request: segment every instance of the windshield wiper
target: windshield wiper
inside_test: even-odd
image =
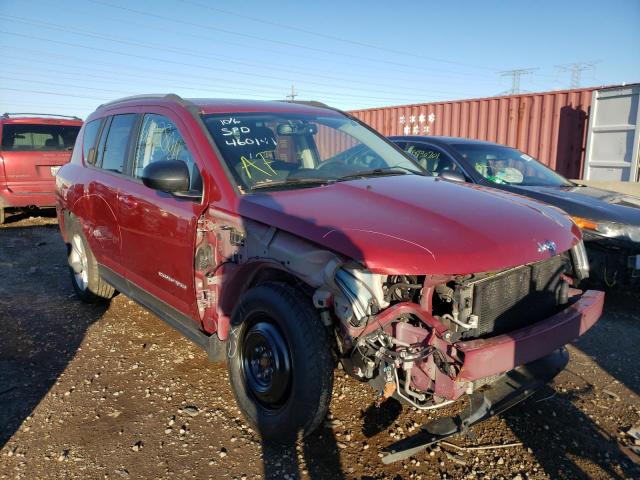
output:
[[[355,178],[372,177],[376,176],[393,175],[398,175],[413,174],[422,176],[426,175],[422,172],[402,166],[390,166],[388,167],[377,168],[370,170],[366,170],[357,172],[339,177],[338,180],[347,180]]]
[[[288,178],[284,180],[275,181],[265,180],[257,182],[250,188],[251,191],[255,190],[286,186],[320,185],[330,183],[334,181],[333,179],[318,177],[310,177],[308,178]]]

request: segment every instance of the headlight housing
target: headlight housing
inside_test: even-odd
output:
[[[384,299],[384,293],[382,287],[387,276],[375,274],[361,268],[347,266],[337,269],[335,275],[335,281],[343,295],[336,295],[334,299],[334,307],[336,315],[343,321],[348,321],[354,326],[359,327],[365,324],[370,316],[376,314],[379,310],[389,306],[389,302]]]
[[[598,222],[581,217],[574,217],[571,219],[582,229],[590,231],[609,238],[615,238],[627,240],[634,242],[640,242],[640,226],[627,225],[613,222],[608,222],[604,221]]]
[[[589,277],[589,270],[590,270],[588,258],[585,247],[583,241],[581,241],[573,247],[570,252],[573,264],[574,272],[575,276],[578,281],[585,279]]]

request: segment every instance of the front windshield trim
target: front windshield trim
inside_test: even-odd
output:
[[[288,179],[272,181],[266,181],[256,182],[248,192],[253,192],[264,189],[283,186],[283,187],[290,186],[318,186],[330,184],[336,182],[336,180],[331,180],[324,178],[288,178]]]
[[[423,172],[399,166],[390,166],[385,168],[380,168],[355,172],[337,178],[336,181],[344,181],[375,176],[411,175],[426,176]]]

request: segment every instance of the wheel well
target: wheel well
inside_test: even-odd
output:
[[[276,268],[268,267],[264,267],[257,272],[247,286],[247,289],[251,288],[264,283],[273,282],[284,283],[307,292],[311,287],[289,272]]]

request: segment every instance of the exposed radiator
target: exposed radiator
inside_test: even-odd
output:
[[[540,262],[504,271],[481,279],[473,283],[473,302],[472,313],[478,316],[478,328],[465,332],[464,337],[483,337],[505,333],[539,321],[557,312],[561,297],[561,274],[569,269],[566,257],[559,255]]]

